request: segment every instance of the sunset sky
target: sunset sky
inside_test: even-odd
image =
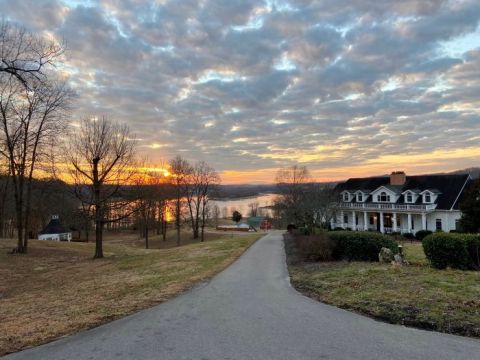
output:
[[[102,115],[129,124],[138,139],[141,152],[154,162],[179,154],[192,161],[204,160],[221,172],[224,183],[272,183],[277,169],[297,163],[308,166],[313,176],[320,181],[389,173],[393,170],[404,170],[411,174],[446,171],[480,165],[480,6],[478,1],[408,0],[296,0],[287,1],[219,0],[146,1],[124,0],[89,1],[71,0],[0,0],[1,15],[38,33],[67,41],[68,50],[64,70],[77,94],[71,121],[83,116]]]

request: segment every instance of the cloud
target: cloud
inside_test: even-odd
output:
[[[445,170],[476,165],[480,125],[480,74],[480,8],[475,0],[450,1],[446,0],[324,0],[275,0],[221,1],[217,0],[153,1],[128,0],[88,1],[59,0],[16,2],[0,0],[6,17],[36,32],[52,34],[68,43],[67,63],[72,85],[78,93],[73,118],[97,112],[129,124],[140,140],[140,149],[153,159],[170,158],[178,153],[192,160],[205,160],[234,181],[239,181],[241,172],[249,182],[253,173],[264,181],[275,178],[270,170],[300,162],[308,166],[321,179],[388,171],[400,167],[416,172]],[[437,159],[450,151],[458,156]]]

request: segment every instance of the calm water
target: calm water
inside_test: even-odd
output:
[[[263,194],[254,197],[250,197],[237,199],[227,200],[211,200],[210,203],[219,207],[220,211],[220,215],[223,217],[231,217],[233,211],[237,210],[242,214],[244,218],[250,216],[250,204],[254,203],[258,203],[259,208],[258,215],[271,215],[271,209],[262,209],[262,207],[269,206],[273,204],[273,200],[278,196],[275,194]]]

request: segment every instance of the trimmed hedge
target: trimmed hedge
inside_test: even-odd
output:
[[[329,237],[334,241],[336,245],[333,254],[333,258],[338,260],[343,259],[350,261],[379,261],[378,255],[382,247],[389,248],[394,254],[398,253],[398,243],[387,236],[379,233],[369,232],[347,231],[337,231],[329,233]]]
[[[480,235],[453,233],[435,233],[423,238],[422,245],[426,256],[432,266],[438,269],[444,269],[448,267],[465,270],[470,269],[480,269]]]
[[[431,232],[433,231],[425,230],[418,230],[415,235],[416,239],[421,241],[427,236],[433,233]]]

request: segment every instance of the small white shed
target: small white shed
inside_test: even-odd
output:
[[[53,215],[51,220],[43,230],[39,233],[38,240],[64,241],[70,242],[72,238],[72,233],[67,230],[60,222],[58,215]]]

